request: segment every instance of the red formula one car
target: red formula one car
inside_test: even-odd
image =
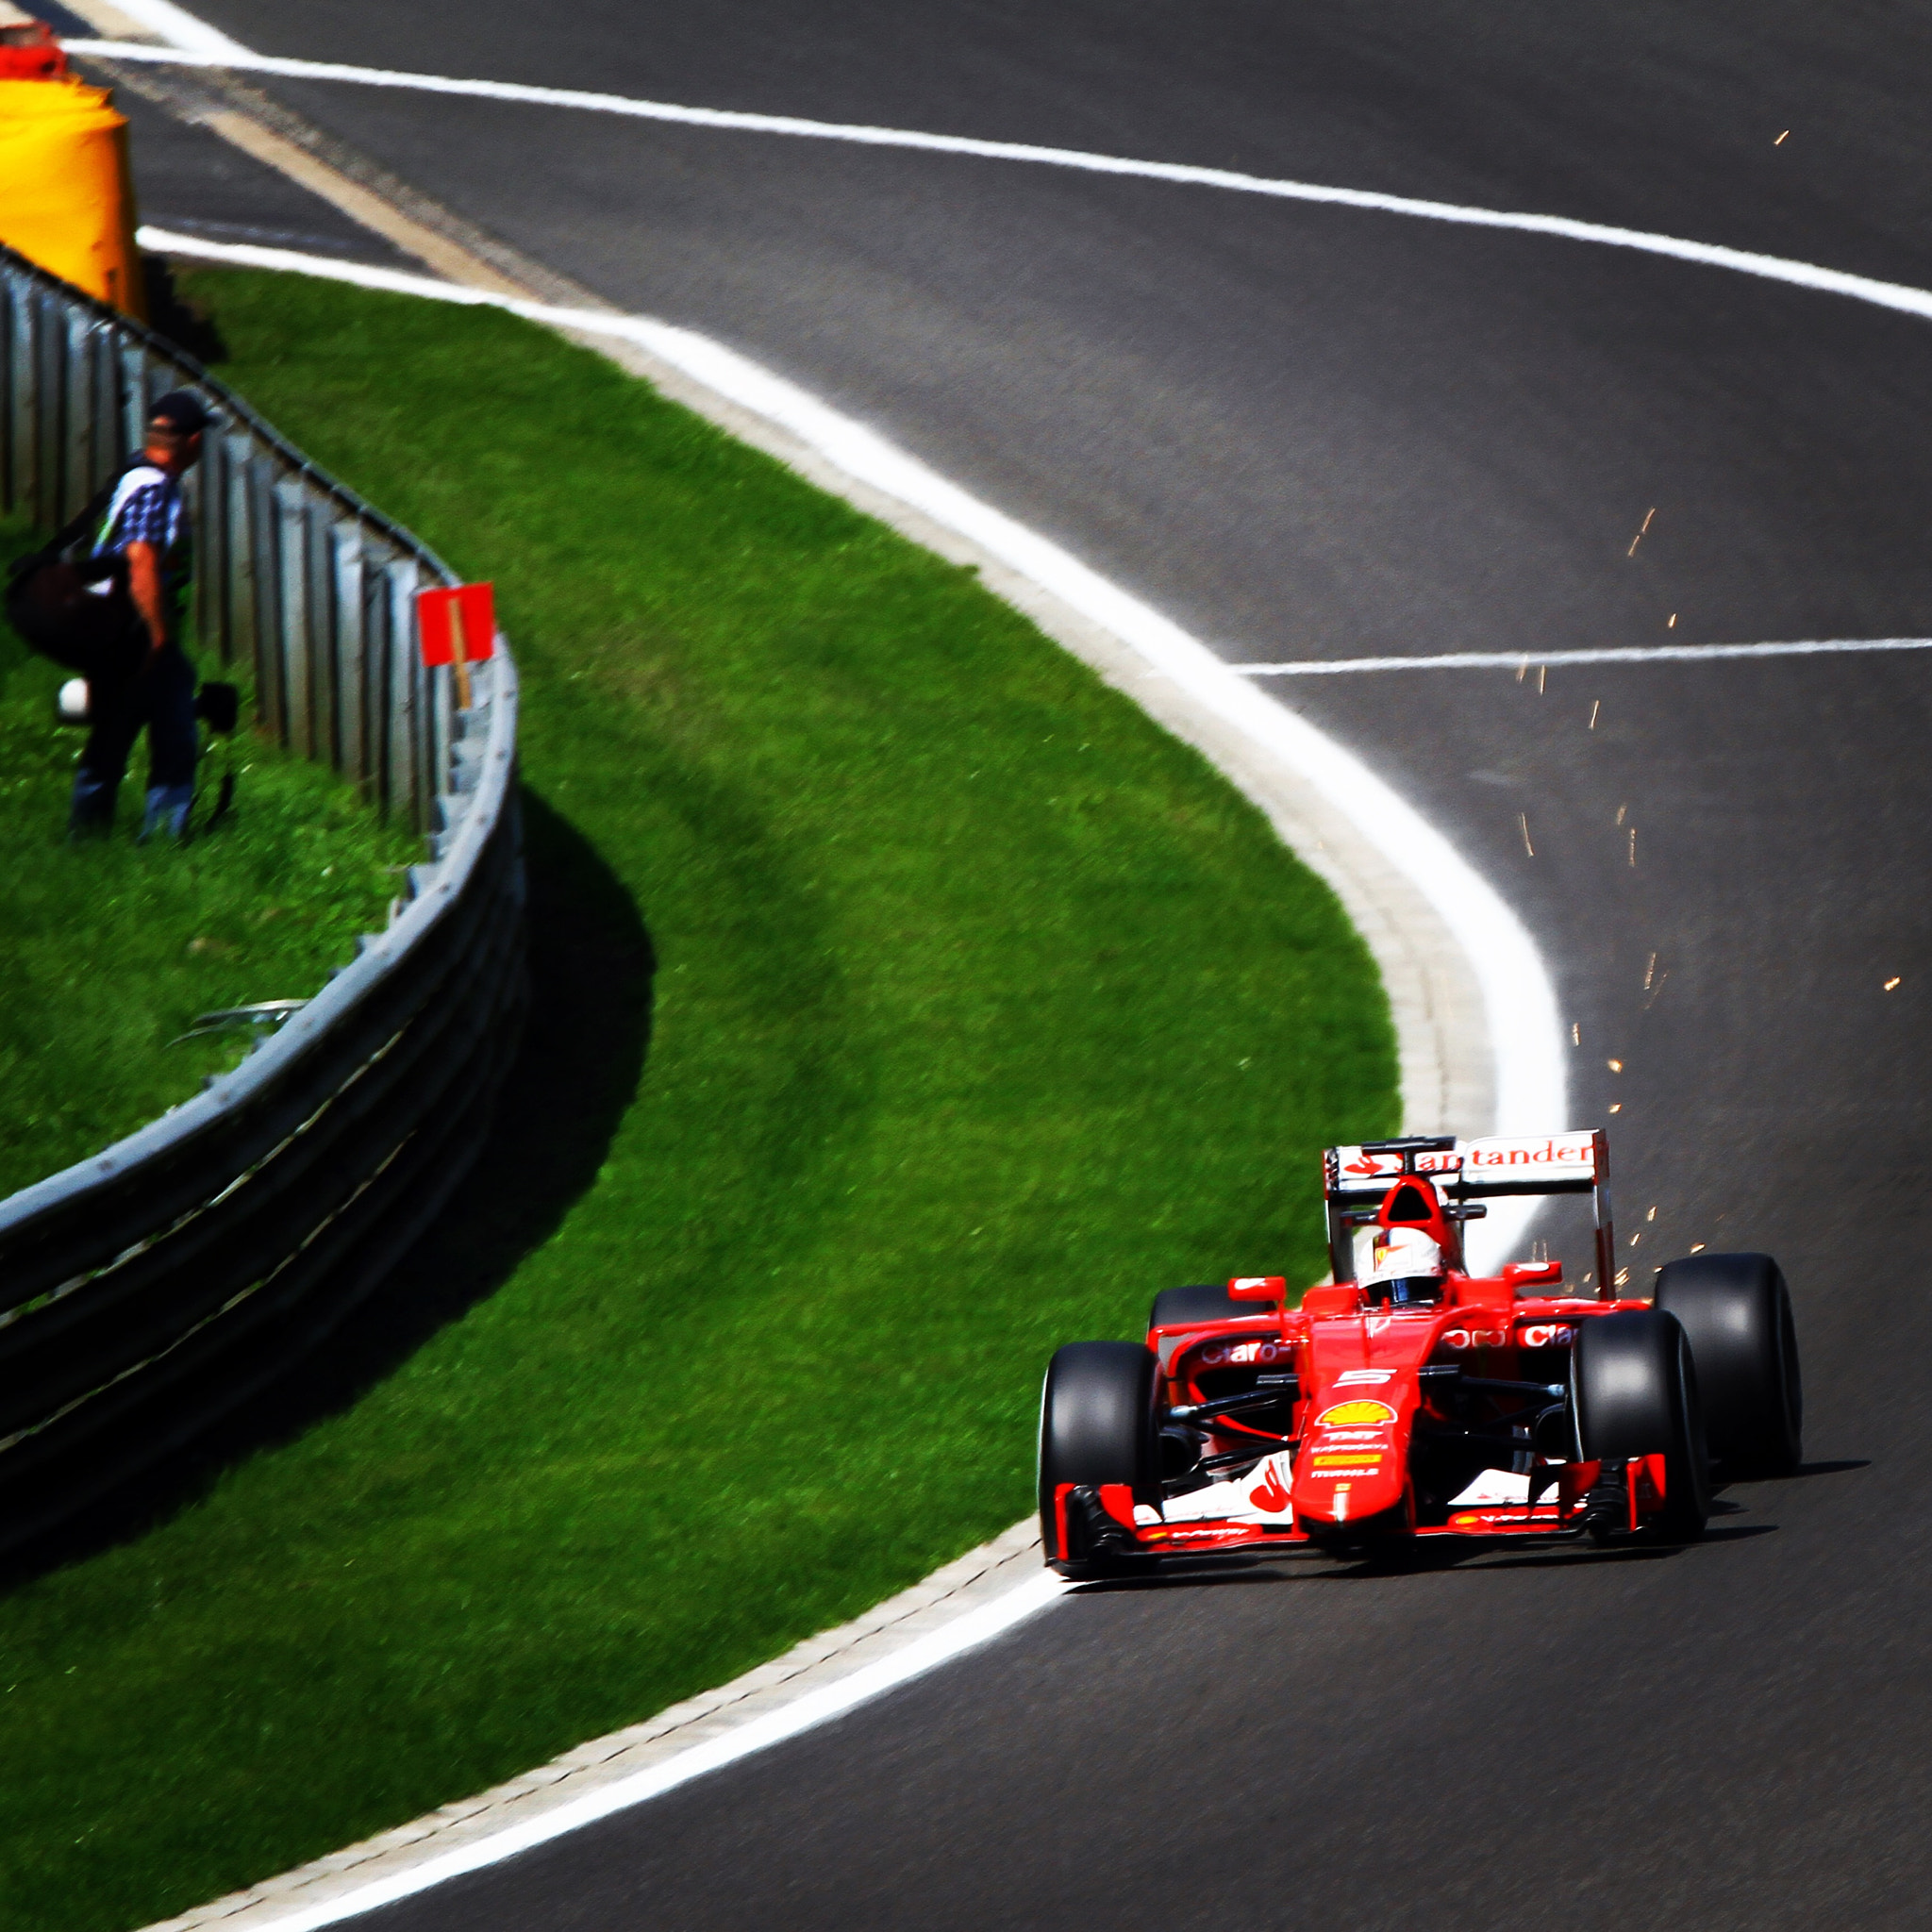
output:
[[[1040,1427],[1040,1498],[1046,1561],[1070,1577],[1130,1574],[1178,1557],[1383,1550],[1424,1537],[1694,1540],[1705,1528],[1714,1482],[1794,1472],[1801,1458],[1802,1390],[1790,1297],[1777,1263],[1760,1254],[1696,1254],[1658,1270],[1653,1300],[1618,1299],[1604,1132],[1537,1137],[1410,1138],[1328,1150],[1324,1172],[1333,1277],[1289,1308],[1281,1276],[1168,1290],[1155,1300],[1146,1342],[1085,1341],[1059,1348],[1046,1374]],[[1512,1262],[1494,1276],[1465,1272],[1460,1233],[1489,1196],[1589,1194],[1594,1209],[1595,1262],[1581,1288],[1565,1288],[1560,1261]]]

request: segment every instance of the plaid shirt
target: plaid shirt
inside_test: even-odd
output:
[[[142,541],[153,545],[159,563],[162,591],[169,609],[171,630],[192,572],[190,521],[179,481],[148,463],[133,466],[122,478],[92,551],[96,557],[125,552],[131,543]]]
[[[93,550],[95,557],[124,551],[133,542],[145,541],[154,547],[161,562],[163,580],[176,591],[189,577],[189,521],[179,482],[152,465],[142,464],[131,469],[122,479]]]

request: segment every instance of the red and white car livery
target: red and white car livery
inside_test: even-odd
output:
[[[1660,1269],[1651,1300],[1618,1297],[1606,1138],[1601,1131],[1528,1137],[1415,1138],[1329,1149],[1323,1162],[1333,1276],[1289,1307],[1284,1277],[1263,1275],[1168,1291],[1156,1299],[1145,1342],[1069,1343],[1054,1356],[1041,1399],[1040,1497],[1046,1560],[1073,1577],[1125,1574],[1180,1557],[1381,1548],[1421,1537],[1695,1538],[1705,1526],[1713,1484],[1794,1471],[1800,1459],[1802,1397],[1790,1298],[1776,1262],[1758,1254],[1694,1255]],[[1595,1209],[1594,1266],[1572,1288],[1559,1261],[1513,1262],[1492,1276],[1466,1272],[1460,1232],[1490,1196],[1588,1193]]]

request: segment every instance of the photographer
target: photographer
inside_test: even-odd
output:
[[[144,726],[149,736],[149,778],[142,838],[163,829],[177,839],[185,829],[192,799],[197,741],[195,677],[179,642],[180,602],[192,572],[189,518],[179,479],[197,461],[208,415],[193,393],[179,390],[158,399],[150,417],[142,459],[122,475],[92,554],[124,558],[130,617],[125,645],[91,672],[88,682],[91,731],[74,784],[68,833],[74,840],[107,831],[112,824],[118,790],[136,739]]]

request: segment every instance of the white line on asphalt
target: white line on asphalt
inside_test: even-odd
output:
[[[171,43],[175,49],[220,60],[227,64],[255,58],[250,50],[208,24],[198,19],[170,0],[114,0],[115,10]]]
[[[1475,652],[1232,664],[1231,669],[1247,677],[1318,676],[1428,670],[1501,669],[1518,671],[1529,664],[1541,666],[1641,664],[1661,661],[1693,662],[1709,659],[1765,658],[1839,654],[1932,651],[1932,638],[1863,639],[1564,649],[1525,653]]]
[[[503,308],[554,327],[627,338],[728,399],[786,429],[841,471],[912,507],[974,543],[1125,643],[1154,674],[1166,676],[1196,704],[1316,788],[1430,904],[1462,950],[1479,987],[1494,1059],[1496,1132],[1536,1132],[1567,1116],[1567,1063],[1554,988],[1534,940],[1518,916],[1444,836],[1364,762],[1263,691],[1173,622],[1046,539],[954,484],[878,434],[730,348],[696,333],[647,318],[544,305],[393,271],[250,244],[217,243],[144,226],[141,245],[172,254],[300,273],[458,304]],[[1495,1203],[1473,1243],[1487,1257],[1502,1257],[1529,1224],[1535,1202]]]
[[[1638,251],[1843,296],[1932,320],[1932,291],[1758,253],[1553,215],[1501,210],[1265,177],[1227,170],[1137,159],[1030,144],[755,113],[692,108],[592,92],[451,77],[253,54],[232,55],[128,42],[80,40],[65,42],[71,52],[116,58],[222,67],[308,79],[564,108],[710,128],[755,132],[1015,161],[1395,214],[1473,226],[1524,232]]]

